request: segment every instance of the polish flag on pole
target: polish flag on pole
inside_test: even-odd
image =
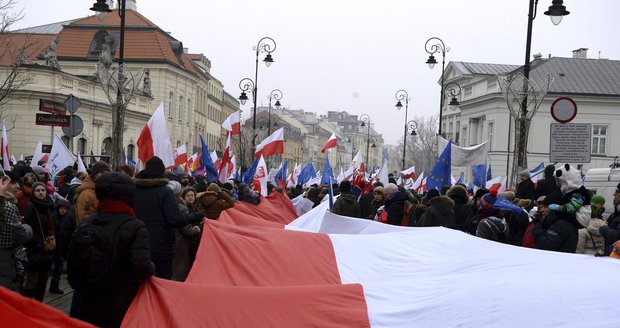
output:
[[[219,173],[219,167],[220,169],[221,162],[218,157],[217,154],[217,152],[215,150],[210,153],[210,155],[211,159],[214,165],[214,166],[218,171]]]
[[[337,147],[337,139],[334,133],[332,133],[332,134],[323,147],[321,151],[323,153],[328,150]]]
[[[222,127],[233,135],[237,135],[240,134],[240,111],[236,111],[236,112],[232,114],[222,123]]]
[[[232,133],[228,132],[227,134],[226,143],[225,149],[223,153],[222,158],[219,169],[219,181],[224,184],[228,179],[229,175],[229,171],[232,167],[231,158],[231,139]]]
[[[362,165],[363,159],[361,153],[361,151],[358,151],[358,152],[354,157],[349,167],[344,173],[344,180],[350,180],[359,170],[361,163]]]
[[[8,144],[8,139],[6,131],[5,120],[3,120],[2,135],[1,150],[3,161],[3,169],[7,171],[10,170],[10,156]]]
[[[268,179],[268,173],[266,164],[263,156],[261,156],[258,163],[253,179],[253,189],[258,192],[265,197],[268,195],[267,185]]]
[[[78,151],[77,166],[77,172],[82,172],[87,173],[87,169],[86,168],[79,152]]]
[[[177,167],[184,167],[187,162],[187,146],[188,145],[184,144],[175,149],[173,153],[174,161],[175,161],[174,166]]]
[[[266,157],[277,154],[280,154],[284,152],[284,128],[282,127],[271,134],[268,138],[264,139],[261,143],[256,146],[256,154],[255,152],[256,158],[262,157],[260,156]]]
[[[143,129],[137,141],[138,149],[138,156],[143,165],[149,159],[155,156],[159,157],[163,162],[165,167],[169,167],[174,166],[175,162],[164,113],[163,101],[157,108]]]
[[[408,179],[414,179],[415,177],[415,166],[413,166],[403,171],[401,171],[402,177],[403,180]]]

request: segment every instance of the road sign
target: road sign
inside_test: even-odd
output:
[[[59,103],[47,100],[40,99],[39,110],[45,112],[56,114],[64,115],[66,112],[65,106],[61,103]]]
[[[591,124],[583,123],[562,124],[552,123],[550,130],[550,162],[571,163],[591,163]]]
[[[76,97],[71,94],[67,98],[64,103],[66,109],[69,113],[74,114],[81,105],[81,101]]]
[[[53,126],[57,126],[68,127],[70,124],[68,115],[59,115],[47,114],[37,113],[36,115],[35,124],[38,125]]]
[[[568,97],[559,97],[552,103],[550,111],[552,118],[556,121],[560,123],[567,123],[571,121],[576,117],[577,111],[577,105],[574,100]]]
[[[79,116],[75,115],[71,115],[70,118],[70,125],[67,126],[62,128],[63,133],[67,136],[70,137],[74,137],[79,135],[82,133],[84,126],[82,119]]]

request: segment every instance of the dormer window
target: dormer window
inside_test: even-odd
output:
[[[111,33],[105,30],[100,30],[95,33],[93,38],[89,49],[88,58],[91,59],[98,59],[100,55],[102,50],[102,46],[105,42],[105,38],[109,35],[112,39],[112,45],[110,50],[112,57],[115,57],[115,53],[118,45],[119,35],[117,32]]]

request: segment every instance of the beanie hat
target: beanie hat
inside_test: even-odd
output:
[[[207,191],[221,192],[221,188],[216,183],[212,183],[208,185]]]
[[[547,165],[544,170],[544,175],[545,177],[549,176],[553,176],[553,174],[555,171],[555,166],[553,165]]]
[[[164,178],[165,167],[163,161],[159,157],[155,156],[148,160],[145,164],[145,169],[139,172],[137,176],[139,178]]]
[[[497,191],[496,189],[492,189],[487,193],[483,195],[480,199],[480,207],[483,208],[492,208],[494,204],[497,199]]]
[[[95,176],[97,173],[102,172],[106,172],[110,171],[110,169],[109,165],[105,162],[101,161],[96,161],[91,167],[91,176]]]
[[[68,200],[59,197],[55,202],[56,209],[57,207],[63,206],[69,209],[71,208],[71,204]]]
[[[33,167],[32,165],[32,171],[37,175],[45,172],[44,168],[42,166],[38,165],[34,165]]]
[[[551,205],[552,204],[562,204],[563,198],[562,192],[555,190],[557,191],[552,192],[546,196],[542,203],[547,206]]]
[[[463,187],[459,185],[455,185],[449,189],[445,195],[453,200],[459,199],[457,200],[464,200],[466,203],[469,199],[469,198],[467,194],[467,190]]]
[[[33,195],[34,193],[34,189],[35,191],[36,187],[40,186],[44,187],[47,192],[47,187],[45,183],[37,181],[38,182],[34,182],[31,187],[32,191]]]
[[[21,180],[17,174],[15,172],[11,171],[6,171],[5,173],[11,180],[11,182],[22,184]]]
[[[509,190],[507,190],[498,194],[507,200],[512,202],[515,198],[516,196],[514,192]]]
[[[593,195],[591,199],[591,204],[593,205],[597,205],[604,204],[605,202],[605,198],[601,195],[596,194],[598,195]]]
[[[173,194],[177,197],[180,193],[182,189],[182,188],[181,184],[177,181],[172,180],[168,182],[167,187],[172,190]]]
[[[525,177],[530,178],[530,171],[527,169],[522,170],[520,173],[519,171],[519,176],[527,176]]]
[[[231,191],[232,191],[234,187],[233,186],[230,182],[227,182],[222,185],[222,189],[223,189],[230,192]]]
[[[350,193],[351,191],[351,182],[347,180],[345,180],[341,182],[339,186],[339,190],[342,194],[342,192]]]
[[[133,203],[135,191],[135,186],[131,178],[126,174],[118,172],[106,172],[95,182],[95,192],[96,196],[99,201],[107,199],[116,199],[124,201],[129,206],[133,206]]]
[[[477,190],[474,195],[474,199],[479,199],[484,195],[487,193],[489,193],[489,190],[484,188],[481,188]]]

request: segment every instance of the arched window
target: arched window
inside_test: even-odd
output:
[[[62,136],[61,139],[64,144],[70,149],[71,147],[70,148],[70,143],[71,139],[67,136]]]
[[[103,140],[102,144],[101,153],[103,155],[110,155],[111,146],[112,142],[112,138],[111,137],[107,137]]]
[[[87,150],[87,140],[84,138],[79,138],[78,140],[77,149],[78,153],[82,155],[86,154]]]
[[[131,144],[130,143],[127,147],[126,155],[129,160],[134,161],[135,145]]]
[[[105,30],[99,30],[94,35],[89,49],[88,58],[93,59],[98,59],[100,55],[102,50],[102,46],[105,42],[105,38],[108,36],[112,37],[112,44],[110,48],[110,52],[113,58],[114,58],[117,45],[117,41],[119,38],[119,33],[117,32],[110,33]]]

